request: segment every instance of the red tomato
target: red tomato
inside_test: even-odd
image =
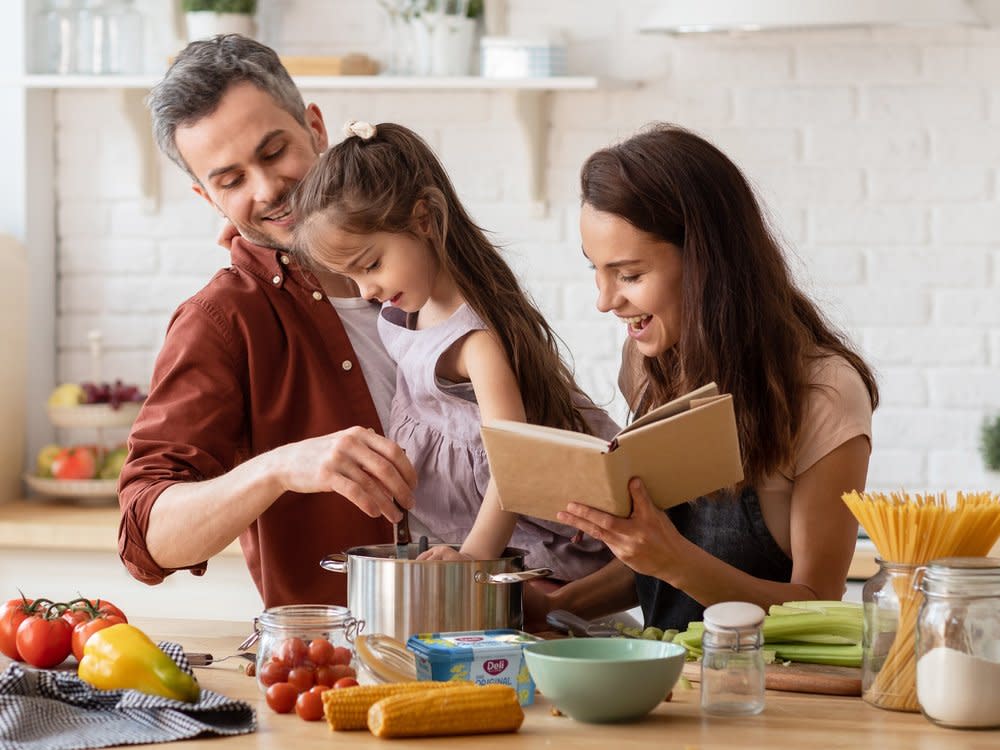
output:
[[[286,682],[290,671],[288,666],[273,659],[269,659],[261,668],[259,676],[260,681],[263,685],[268,686],[281,682]]]
[[[16,645],[16,636],[19,625],[31,614],[33,601],[29,599],[22,598],[8,600],[0,609],[0,652],[9,657],[16,660],[22,660]]]
[[[315,674],[313,670],[306,667],[295,667],[289,672],[287,682],[295,687],[300,693],[309,690],[315,683]]]
[[[332,666],[336,679],[339,679],[345,677],[356,677],[356,672],[354,668],[349,665],[340,664]]]
[[[65,610],[61,616],[65,620],[69,623],[71,627],[75,628],[75,626],[81,623],[89,622],[92,618],[91,612],[84,608],[71,607],[71,608]]]
[[[295,709],[300,718],[307,721],[317,721],[323,718],[324,712],[322,700],[320,691],[309,690],[298,695],[295,705]]]
[[[356,686],[360,683],[353,677],[344,677],[339,679],[334,683],[333,688],[338,689]]]
[[[308,655],[308,647],[301,638],[294,637],[285,640],[277,648],[273,657],[291,668],[299,665],[307,659]]]
[[[41,668],[48,668],[59,665],[71,652],[72,629],[66,621],[60,617],[49,619],[33,614],[18,625],[16,640],[17,649],[26,663]]]
[[[309,643],[308,650],[308,657],[315,665],[320,666],[330,663],[335,654],[335,648],[329,641],[323,638],[316,638]]]
[[[88,639],[96,632],[112,625],[124,623],[123,618],[113,616],[103,616],[87,621],[80,622],[73,628],[71,642],[72,653],[78,660],[82,660],[84,647]]]
[[[266,701],[269,707],[274,711],[278,713],[289,713],[295,706],[298,692],[293,686],[286,682],[281,682],[270,685],[266,692]]]
[[[334,647],[334,653],[329,663],[337,665],[346,665],[350,664],[353,657],[353,654],[349,648],[337,646],[339,647]]]
[[[89,600],[92,607],[97,610],[98,615],[111,616],[116,616],[121,618],[124,623],[128,622],[127,617],[121,609],[106,600],[98,599],[93,600]]]
[[[338,679],[338,675],[334,666],[328,665],[324,665],[317,668],[315,674],[315,681],[317,685],[325,686],[328,688],[332,687],[334,683]]]

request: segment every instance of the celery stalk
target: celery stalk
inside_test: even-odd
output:
[[[857,666],[860,662],[860,648],[862,625],[862,606],[854,603],[825,601],[801,601],[772,606],[769,615],[763,619],[763,635],[767,650],[775,651],[779,659],[826,664]],[[673,642],[683,645],[691,656],[698,657],[701,653],[701,640],[704,629],[704,622],[690,622],[687,629],[674,637]]]
[[[824,645],[795,643],[773,643],[768,645],[774,649],[779,660],[830,665],[860,667],[862,662],[861,643],[850,645]]]

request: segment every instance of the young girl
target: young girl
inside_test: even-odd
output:
[[[606,564],[612,558],[606,548],[595,540],[571,541],[576,530],[555,523],[518,517],[501,510],[479,433],[481,419],[504,418],[612,436],[617,426],[583,396],[558,352],[555,334],[521,289],[501,255],[464,210],[439,160],[420,137],[401,125],[352,122],[345,129],[346,139],[326,152],[300,186],[293,199],[297,248],[311,265],[345,275],[356,282],[363,297],[384,302],[378,331],[398,368],[388,436],[404,448],[419,477],[411,520],[445,543],[462,542],[461,555],[475,559],[495,559],[508,544],[528,550],[527,565],[553,568],[555,579],[572,580]],[[450,547],[436,547],[426,556],[442,559],[456,555]]]
[[[718,497],[702,498],[661,513],[652,503],[641,481],[630,482],[635,512],[624,520],[574,503],[558,518],[607,543],[621,563],[608,581],[631,584],[632,571],[647,625],[684,628],[712,603],[738,599],[766,606],[788,600],[841,598],[856,539],[857,523],[840,498],[844,491],[864,488],[871,445],[871,416],[879,398],[873,372],[793,282],[780,249],[744,176],[724,154],[701,138],[676,126],[660,125],[592,155],[582,168],[581,234],[584,252],[594,268],[598,290],[597,309],[615,314],[628,328],[619,385],[636,416],[711,380],[733,396],[744,464],[745,482]],[[550,597],[550,606],[574,608],[592,616],[613,591],[571,584]]]

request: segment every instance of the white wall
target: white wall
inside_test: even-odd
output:
[[[1000,409],[1000,207],[997,196],[1000,161],[1000,30],[859,30],[683,37],[637,34],[635,30],[650,1],[509,0],[510,33],[530,35],[549,27],[563,27],[571,40],[570,72],[618,77],[637,84],[621,89],[553,94],[547,170],[551,208],[547,218],[532,218],[510,93],[327,93],[316,97],[334,133],[346,117],[402,121],[420,132],[438,149],[475,217],[507,246],[510,259],[574,355],[579,379],[598,401],[612,401],[622,329],[593,308],[595,292],[577,237],[577,172],[586,155],[654,120],[672,120],[709,136],[745,168],[773,212],[778,227],[794,251],[797,273],[831,317],[845,328],[878,370],[884,403],[876,415],[870,487],[930,489],[979,488],[987,483],[976,448],[981,418]],[[179,170],[162,161],[162,208],[147,214],[137,183],[141,144],[125,122],[117,93],[75,91],[58,94],[58,374],[61,381],[88,377],[86,330],[97,325],[105,331],[105,374],[146,381],[171,310],[227,259],[212,242],[218,218],[192,193]],[[387,36],[377,3],[358,0],[261,0],[262,38],[287,54],[381,52]]]

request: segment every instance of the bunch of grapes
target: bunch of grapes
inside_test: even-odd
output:
[[[124,384],[121,379],[117,379],[112,383],[103,382],[99,383],[84,382],[79,385],[85,393],[85,404],[97,404],[106,403],[113,409],[119,409],[122,403],[135,402],[141,402],[146,398],[146,394],[142,393],[137,385],[129,384]]]

